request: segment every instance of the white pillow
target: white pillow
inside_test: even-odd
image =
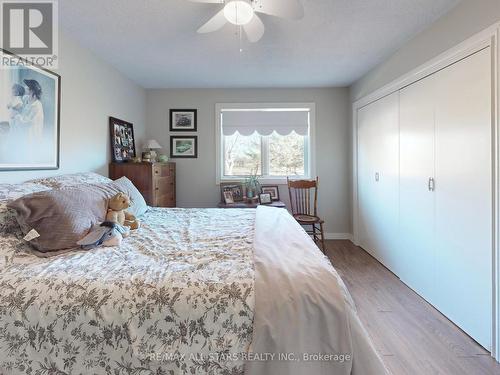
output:
[[[147,203],[142,195],[139,191],[130,180],[126,177],[122,177],[112,182],[118,190],[128,195],[130,199],[131,206],[126,210],[135,216],[138,217],[142,216],[148,209]]]

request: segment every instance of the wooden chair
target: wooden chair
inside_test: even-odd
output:
[[[319,179],[313,180],[290,180],[287,176],[287,182],[289,193],[292,215],[300,225],[305,226],[306,231],[313,239],[317,245],[321,240],[321,248],[324,253],[326,250],[324,240],[324,235],[323,226],[324,222],[317,214],[317,195]],[[306,228],[311,228],[310,231]]]

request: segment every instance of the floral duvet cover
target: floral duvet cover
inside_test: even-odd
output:
[[[0,374],[6,374],[210,374],[244,374],[244,353],[248,352],[252,340],[254,305],[254,272],[253,249],[255,210],[179,209],[151,208],[142,220],[143,226],[126,238],[120,248],[99,248],[88,251],[77,250],[50,258],[38,258],[15,232],[0,234]]]

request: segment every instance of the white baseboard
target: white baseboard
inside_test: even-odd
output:
[[[352,241],[353,237],[352,234],[348,233],[325,233],[325,239],[328,240],[348,240]]]

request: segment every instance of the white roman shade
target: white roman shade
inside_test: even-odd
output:
[[[309,131],[309,109],[304,109],[289,108],[285,109],[248,109],[242,110],[224,109],[221,114],[222,118],[222,131],[225,136],[233,135],[236,132],[246,136],[250,135],[256,132],[264,136],[270,135],[275,131],[281,135],[287,135],[294,131],[300,135],[307,136]]]

